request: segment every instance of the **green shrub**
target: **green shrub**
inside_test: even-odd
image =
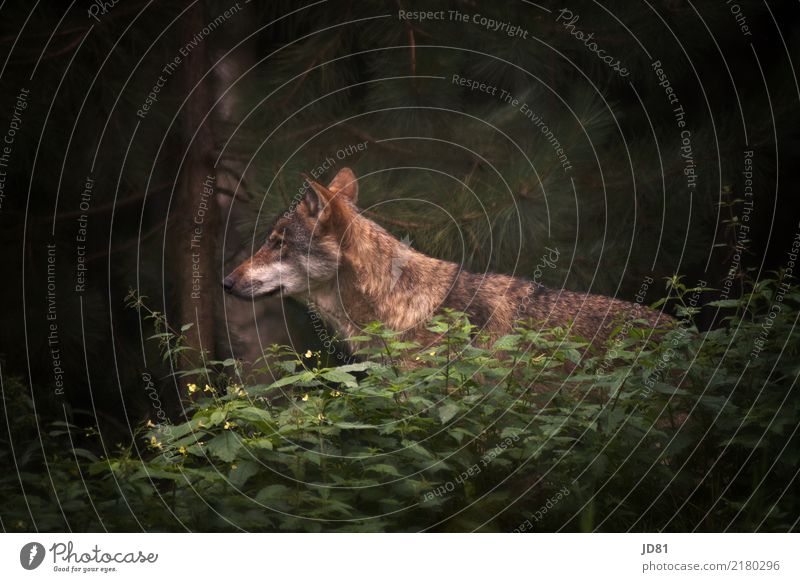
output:
[[[624,531],[629,530],[788,531],[800,513],[800,504],[791,486],[799,463],[797,430],[800,418],[793,390],[799,370],[794,329],[800,302],[799,290],[764,280],[742,299],[709,305],[728,314],[721,327],[702,333],[685,323],[656,337],[650,329],[620,326],[605,348],[580,357],[587,344],[556,330],[540,330],[529,324],[489,345],[460,313],[447,313],[433,319],[430,328],[443,336],[436,346],[421,352],[375,323],[367,328],[357,362],[329,368],[319,353],[298,354],[275,346],[265,361],[281,378],[269,385],[243,382],[241,363],[228,359],[186,372],[181,384],[187,390],[187,422],[138,427],[134,442],[108,455],[64,447],[63,435],[76,427],[54,427],[50,438],[62,440],[62,453],[21,468],[24,498],[12,474],[0,480],[0,494],[12,500],[2,512],[6,529],[32,529],[26,501],[40,529],[107,529],[111,530],[408,531]],[[167,352],[181,342],[158,335]],[[679,314],[688,318],[698,310],[684,305]],[[674,283],[679,298],[694,291]]]

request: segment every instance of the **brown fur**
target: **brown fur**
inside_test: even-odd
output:
[[[226,291],[248,298],[279,292],[306,301],[326,319],[344,339],[363,334],[362,325],[378,320],[390,329],[402,332],[404,337],[424,345],[436,339],[425,327],[431,317],[444,308],[465,312],[479,329],[495,337],[511,331],[515,321],[531,319],[539,326],[569,328],[572,333],[594,342],[605,339],[621,318],[643,319],[655,327],[672,319],[667,316],[628,302],[603,296],[547,288],[526,280],[501,274],[475,274],[464,271],[459,265],[427,256],[402,243],[377,224],[362,215],[356,206],[358,187],[355,175],[345,167],[327,187],[307,179],[309,192],[300,203],[277,220],[265,245],[250,259],[235,269],[225,280]],[[282,238],[284,242],[280,248],[275,241]]]

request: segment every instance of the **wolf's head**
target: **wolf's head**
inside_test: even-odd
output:
[[[270,230],[265,243],[253,256],[234,269],[223,281],[225,291],[244,298],[252,298],[277,294],[289,296],[306,294],[335,279],[341,256],[341,247],[347,236],[350,223],[357,213],[355,206],[358,192],[357,178],[349,168],[343,168],[327,187],[306,178],[306,192],[302,199],[279,216]]]

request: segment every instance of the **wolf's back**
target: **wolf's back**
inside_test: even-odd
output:
[[[605,296],[544,287],[536,282],[495,273],[475,274],[462,271],[457,276],[442,306],[467,313],[472,323],[492,334],[501,334],[510,332],[515,322],[522,320],[532,320],[534,324],[543,328],[569,328],[573,334],[593,341],[606,339],[611,331],[623,321],[645,320],[650,327],[664,326],[673,321],[671,317],[637,304]]]

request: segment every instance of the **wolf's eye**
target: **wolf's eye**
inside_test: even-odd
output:
[[[273,248],[278,249],[282,247],[283,245],[283,237],[277,236],[272,236],[269,240],[270,244]]]

